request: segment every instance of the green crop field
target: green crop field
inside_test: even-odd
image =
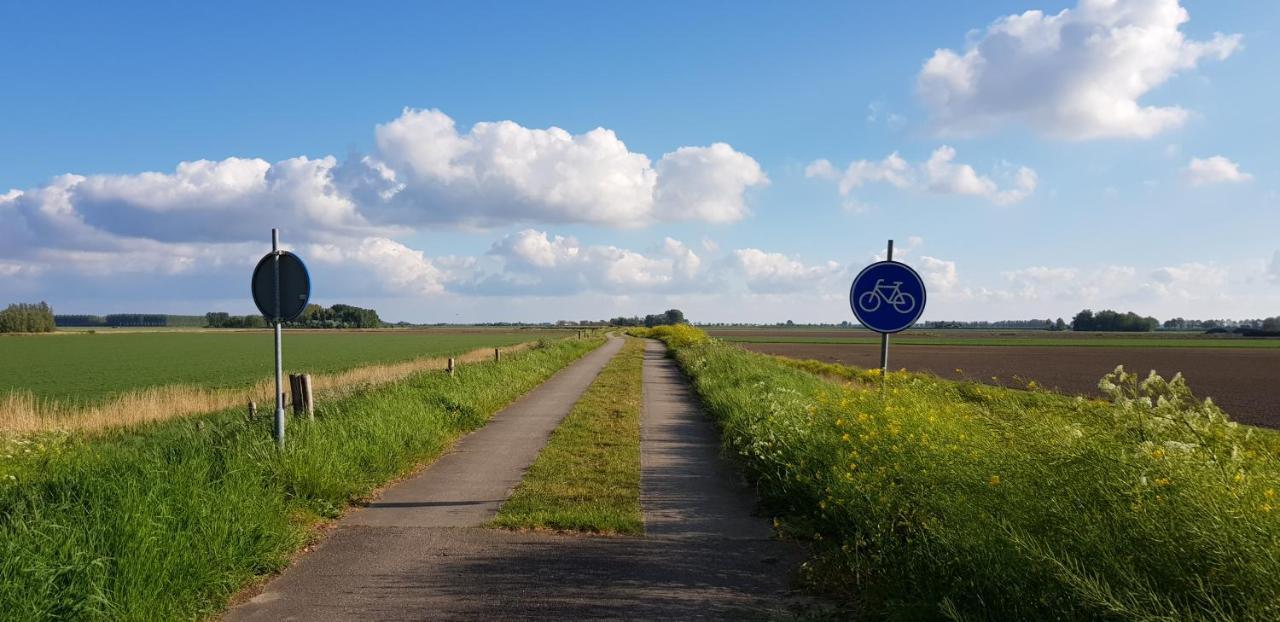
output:
[[[213,388],[244,387],[270,376],[274,370],[272,334],[266,330],[226,332],[154,332],[88,333],[0,337],[0,395],[17,390],[29,390],[38,397],[55,399],[67,403],[92,403],[130,390],[159,385],[184,384]],[[497,347],[569,334],[550,330],[479,330],[463,332],[450,329],[406,331],[285,331],[284,358],[286,372],[328,373],[368,364],[398,362],[426,356],[445,356],[485,347]]]

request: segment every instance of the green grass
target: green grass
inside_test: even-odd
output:
[[[186,384],[212,388],[246,387],[274,373],[273,340],[270,331],[242,332],[191,332],[169,331],[31,336],[0,336],[0,394],[17,389],[29,390],[37,396],[75,404],[94,403],[130,390],[159,385]],[[285,330],[283,349],[286,372],[328,373],[375,363],[397,362],[425,356],[447,356],[479,348],[509,345],[557,334],[546,331],[518,331],[472,334],[384,331],[353,332]]]
[[[622,350],[600,373],[553,435],[514,493],[504,504],[493,522],[493,526],[522,529],[542,529],[637,535],[643,533],[643,522],[639,500],[640,468],[640,418],[642,395],[643,340],[629,338]]]
[[[1218,408],[1193,399],[1183,382],[1111,377],[1113,402],[1082,400],[1040,391],[1016,391],[904,373],[851,372],[837,382],[683,328],[653,331],[666,338],[709,412],[720,422],[725,446],[755,483],[783,534],[810,542],[813,554],[803,575],[813,587],[847,599],[871,619],[1070,620],[1280,620],[1280,433],[1232,424]]]
[[[1203,348],[1280,348],[1280,339],[1219,338],[1155,337],[1086,336],[1080,337],[1030,337],[1021,335],[1005,337],[927,337],[905,335],[892,337],[893,346],[953,346],[1066,347]],[[719,337],[726,341],[746,343],[788,343],[834,345],[880,345],[880,337],[817,337],[798,335],[757,336],[724,334]]]
[[[204,618],[219,611],[233,593],[257,576],[280,570],[314,533],[313,526],[384,483],[439,455],[457,437],[484,424],[490,415],[602,342],[576,338],[521,352],[503,360],[462,366],[454,377],[438,372],[422,373],[383,387],[320,405],[315,421],[295,420],[290,424],[287,451],[277,452],[271,439],[269,416],[248,423],[237,411],[84,437],[49,434],[0,441],[0,619],[171,620]]]

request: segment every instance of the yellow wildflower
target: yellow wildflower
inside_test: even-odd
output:
[[[1158,478],[1154,480],[1155,486],[1159,487],[1167,486],[1172,482],[1167,478]]]
[[[848,433],[844,433],[842,436],[842,441],[847,443],[851,441],[851,437]]]
[[[1275,498],[1276,494],[1274,489],[1268,488],[1270,489],[1265,490],[1263,494],[1265,498],[1270,500]]]
[[[1151,452],[1151,455],[1155,458],[1159,459],[1165,457],[1165,452],[1162,448],[1158,448]]]
[[[1264,503],[1259,508],[1261,512],[1266,513],[1270,513],[1274,507],[1269,503]]]
[[[999,486],[1001,483],[1001,479],[999,475],[992,475],[989,480],[989,485],[994,486]]]

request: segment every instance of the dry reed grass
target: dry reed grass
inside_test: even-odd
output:
[[[185,385],[165,385],[127,392],[101,404],[90,406],[72,406],[50,399],[39,399],[30,392],[16,391],[0,397],[0,434],[23,435],[52,430],[93,432],[200,414],[246,405],[253,399],[268,416],[274,407],[274,378],[266,378],[251,387],[232,389],[211,389]],[[364,366],[336,373],[313,375],[312,384],[319,397],[334,398],[358,389],[390,383],[418,372],[446,369],[448,357],[424,357],[404,362]],[[454,357],[459,364],[473,363],[492,359],[495,348],[482,348]],[[505,355],[532,347],[533,341],[500,348]]]

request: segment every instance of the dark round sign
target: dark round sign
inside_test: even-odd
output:
[[[266,254],[258,263],[253,273],[251,285],[252,293],[256,305],[265,318],[271,323],[291,321],[299,316],[308,304],[310,293],[310,281],[308,271],[300,258],[288,251]]]
[[[920,276],[909,266],[895,261],[882,261],[870,265],[863,269],[854,280],[850,292],[850,305],[860,323],[871,330],[881,333],[896,333],[908,328],[918,320],[924,310],[926,299],[925,286]]]

